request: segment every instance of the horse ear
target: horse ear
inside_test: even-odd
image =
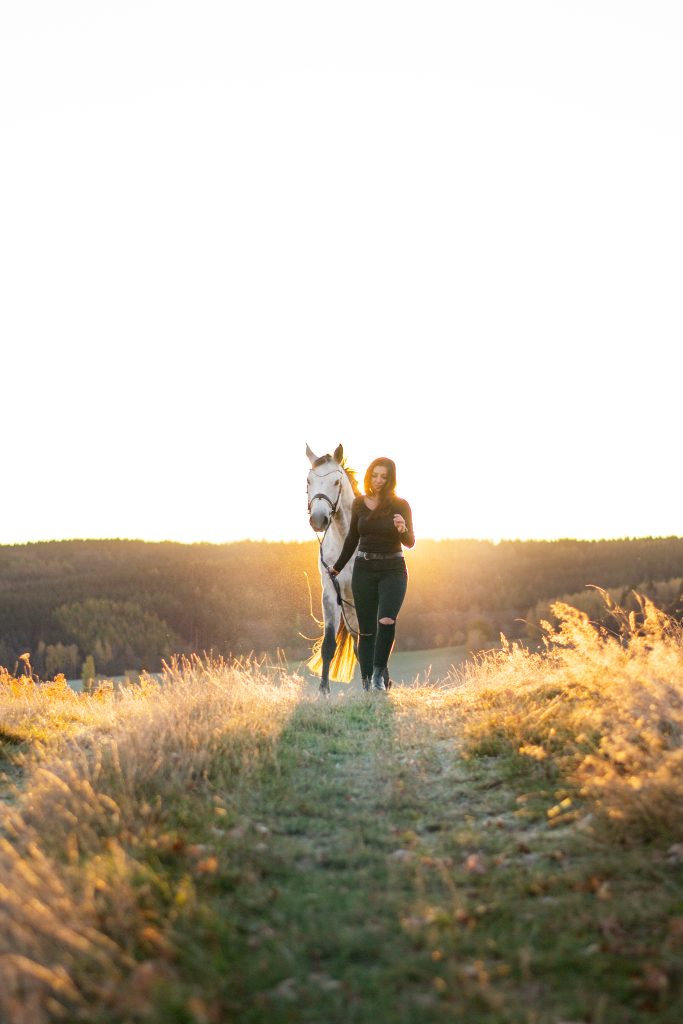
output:
[[[343,448],[341,444],[335,449],[333,455],[334,459],[339,463],[341,463],[343,456]]]
[[[317,460],[317,456],[313,452],[307,444],[306,447],[306,454],[312,464]]]

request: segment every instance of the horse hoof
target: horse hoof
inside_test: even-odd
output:
[[[330,690],[329,686],[325,686],[321,684],[319,688],[319,694],[323,696],[330,696]]]

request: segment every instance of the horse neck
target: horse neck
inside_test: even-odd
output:
[[[339,500],[336,513],[325,536],[324,547],[326,551],[339,551],[345,540],[350,526],[351,518],[351,510],[354,498],[353,490],[350,485],[345,486]]]

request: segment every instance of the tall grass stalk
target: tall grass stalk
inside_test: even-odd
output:
[[[45,687],[0,674],[0,711],[12,744],[27,738],[37,741],[19,763],[24,776],[14,801],[3,816],[0,840],[0,1018],[16,1024],[92,1019],[93,1007],[139,1019],[152,988],[174,973],[174,933],[198,908],[202,880],[216,870],[216,861],[205,841],[211,827],[229,820],[229,792],[248,783],[251,770],[272,758],[274,746],[300,695],[302,680],[282,673],[272,677],[253,664],[231,665],[194,658],[167,666],[162,683],[146,677],[140,686],[75,695],[60,678]]]
[[[663,840],[672,842],[683,838],[683,629],[648,600],[640,597],[641,614],[625,613],[605,594],[612,614],[621,624],[620,636],[609,632],[573,607],[557,602],[552,609],[560,625],[544,624],[544,650],[535,653],[504,639],[503,650],[484,653],[453,672],[430,696],[415,694],[426,715],[446,734],[461,736],[465,756],[508,753],[540,770],[576,783],[577,796],[585,798],[596,817],[608,825],[610,835],[622,841]],[[564,821],[579,814],[575,808],[557,812]]]

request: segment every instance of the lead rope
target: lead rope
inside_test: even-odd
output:
[[[336,576],[330,576],[329,571],[330,567],[323,557],[323,544],[327,533],[331,525],[333,519],[337,511],[337,507],[341,493],[341,489],[334,504],[326,494],[316,494],[308,502],[309,513],[312,502],[318,497],[323,498],[331,505],[331,514],[327,525],[323,533],[322,539],[318,536],[318,532],[314,531],[319,544],[319,550],[320,562],[328,573],[328,578],[330,578],[335,590],[342,618],[349,634],[352,635],[357,632],[359,635],[373,635],[371,634],[362,634],[359,630],[355,630],[350,627],[344,609],[345,604],[355,609],[355,605],[351,602],[346,600],[342,597],[340,585]]]
[[[340,584],[336,576],[330,576],[329,571],[330,567],[323,557],[323,543],[327,532],[332,522],[332,515],[323,534],[322,540],[316,535],[319,543],[320,551],[320,562],[328,573],[328,578],[330,578],[335,590],[337,598],[337,602],[340,608],[341,615],[348,632],[351,636],[356,632],[361,632],[355,630],[350,627],[344,609],[344,605],[346,604],[355,609],[355,605],[342,597]]]

